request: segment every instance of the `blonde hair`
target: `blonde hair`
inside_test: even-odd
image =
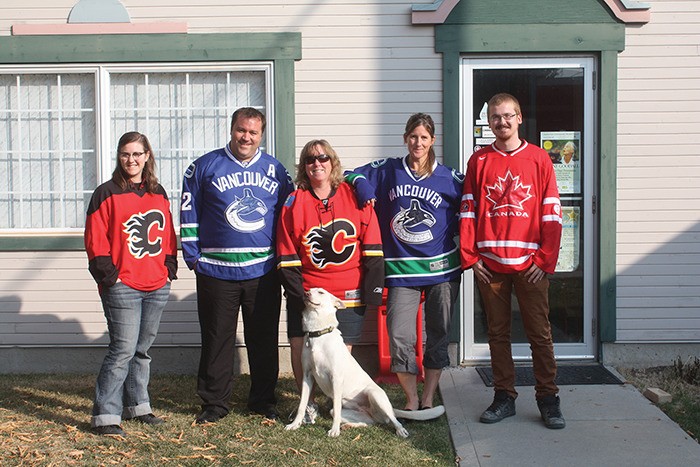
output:
[[[330,144],[325,139],[316,139],[307,142],[301,151],[298,163],[296,169],[296,175],[295,182],[300,189],[308,190],[312,187],[306,170],[306,158],[312,155],[311,153],[316,146],[321,146],[323,154],[329,155],[332,168],[330,176],[331,187],[335,189],[344,181],[342,170],[339,158],[337,154]]]
[[[521,115],[521,108],[519,102],[515,97],[510,94],[506,93],[498,93],[491,98],[488,102],[488,117],[491,118],[491,108],[499,105],[505,102],[510,102],[513,104],[516,115]]]

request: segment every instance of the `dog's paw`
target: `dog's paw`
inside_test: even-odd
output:
[[[301,425],[301,423],[294,423],[294,422],[285,426],[285,430],[294,430],[298,429]]]
[[[409,436],[409,432],[402,426],[397,428],[396,429],[396,435],[403,438],[407,438]]]
[[[337,428],[333,427],[327,432],[327,433],[329,437],[338,437],[340,434],[340,427]]]

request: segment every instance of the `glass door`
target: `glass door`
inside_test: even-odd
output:
[[[523,123],[520,127],[520,137],[545,149],[553,161],[562,205],[563,229],[560,253],[555,274],[550,277],[550,319],[557,358],[586,359],[596,356],[593,276],[596,247],[594,235],[595,227],[595,108],[595,59],[591,57],[543,58],[523,57],[466,58],[462,58],[462,124],[463,172],[472,153],[495,140],[488,126],[486,103],[495,93],[506,92],[515,96],[521,104]],[[486,317],[471,270],[465,273],[462,292],[464,316],[461,339],[463,361],[489,360]],[[513,294],[512,342],[514,359],[525,361],[530,359],[530,350],[523,328],[517,301]]]

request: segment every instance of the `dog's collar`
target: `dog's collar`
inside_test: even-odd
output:
[[[335,328],[332,326],[329,327],[318,331],[314,331],[308,332],[306,333],[309,338],[315,338],[332,332]]]

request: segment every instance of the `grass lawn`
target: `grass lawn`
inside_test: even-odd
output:
[[[673,400],[669,403],[659,404],[659,408],[697,441],[700,437],[700,362],[697,358],[693,361],[683,362],[679,360],[672,365],[645,369],[617,368],[620,373],[641,392],[648,388],[658,388],[670,394]]]
[[[322,412],[315,425],[303,426],[297,431],[284,431],[287,415],[296,409],[299,400],[291,377],[282,378],[278,387],[279,405],[282,421],[271,422],[258,415],[248,415],[245,410],[249,380],[246,375],[237,378],[232,399],[232,412],[218,423],[207,426],[192,425],[200,409],[193,376],[167,375],[153,375],[150,386],[151,402],[156,414],[166,419],[166,424],[154,427],[130,421],[121,424],[127,433],[127,438],[99,436],[90,431],[90,415],[96,375],[0,375],[0,466],[32,465],[127,465],[142,466],[167,464],[188,466],[221,465],[347,466],[456,465],[445,415],[431,422],[409,422],[404,425],[410,433],[409,439],[398,438],[390,424],[343,430],[339,438],[329,438],[326,433],[332,424],[329,414],[330,401],[324,397],[317,397]],[[403,396],[398,386],[383,386],[396,408],[403,402]]]

